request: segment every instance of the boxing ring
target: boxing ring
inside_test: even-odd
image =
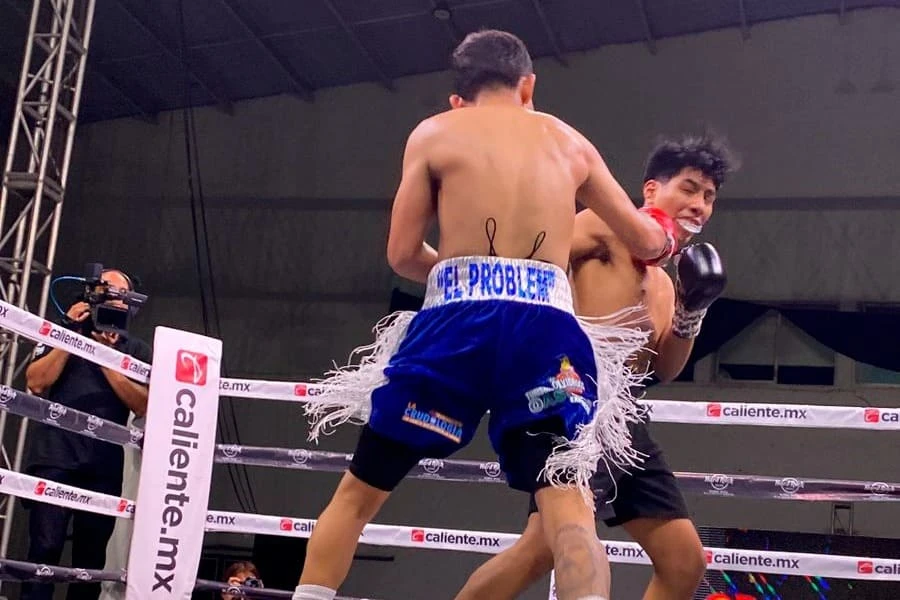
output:
[[[125,581],[129,600],[156,597],[189,597],[193,589],[244,593],[247,597],[290,598],[291,591],[229,587],[225,584],[196,579],[205,531],[309,538],[316,521],[296,516],[254,514],[207,510],[213,464],[233,463],[273,468],[343,472],[351,455],[313,450],[215,444],[216,422],[219,396],[304,403],[316,402],[317,387],[312,383],[220,378],[222,341],[162,326],[156,328],[152,366],[4,302],[0,302],[0,327],[38,343],[61,349],[151,386],[145,431],[125,427],[6,386],[0,386],[0,410],[124,447],[154,450],[143,455],[138,498],[113,497],[0,468],[0,493],[134,521],[128,572],[96,571],[0,559],[0,578],[73,583],[102,580]],[[795,405],[645,400],[654,421],[669,423],[900,431],[900,409]],[[805,501],[900,502],[900,482],[847,481],[729,474],[675,473],[681,487],[687,493],[740,496]],[[866,557],[733,549],[708,547],[705,554],[709,569],[865,580],[900,581],[900,560]],[[512,533],[370,523],[359,540],[360,544],[494,554],[511,546],[519,536]],[[424,459],[408,477],[475,484],[505,484],[497,462]],[[611,563],[650,565],[642,549],[634,542],[603,541]]]

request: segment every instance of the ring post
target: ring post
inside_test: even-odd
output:
[[[215,446],[222,344],[220,340],[166,327],[156,327],[154,339],[154,348],[142,461],[132,542],[129,555],[126,600],[186,599],[191,597],[201,556],[208,503]]]

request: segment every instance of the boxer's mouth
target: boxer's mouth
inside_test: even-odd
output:
[[[701,222],[691,219],[684,218],[680,218],[676,220],[676,221],[680,227],[689,233],[694,235],[699,234],[702,230],[703,226]]]

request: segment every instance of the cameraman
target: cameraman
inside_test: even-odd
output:
[[[147,410],[148,387],[113,371],[56,348],[39,345],[26,372],[27,386],[31,391],[56,403],[94,415],[125,426],[131,411],[142,417]],[[116,496],[121,494],[123,466],[123,449],[119,446],[35,421],[33,430],[29,465],[25,472],[36,477]],[[28,561],[58,566],[63,551],[70,519],[73,525],[72,546],[72,567],[101,569],[104,565],[106,544],[114,528],[115,518],[36,502],[27,502],[30,512]],[[86,302],[77,302],[69,308],[63,325],[144,362],[151,362],[151,349],[145,342],[128,335],[94,329],[91,308]],[[120,271],[107,268],[99,277],[104,284],[119,291],[134,291],[130,278]],[[66,600],[96,600],[101,588],[99,583],[70,585]],[[50,600],[53,595],[53,584],[25,584],[22,589],[22,600]],[[109,306],[127,308],[120,300],[106,300]]]

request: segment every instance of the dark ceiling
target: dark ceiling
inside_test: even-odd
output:
[[[563,63],[567,54],[612,44],[642,42],[654,53],[658,39],[726,28],[751,36],[754,23],[831,12],[838,19],[847,11],[878,6],[900,6],[900,0],[450,0],[165,0],[97,0],[80,120],[94,121],[126,116],[152,117],[160,111],[191,105],[217,105],[226,111],[237,100],[287,93],[315,102],[315,90],[359,82],[377,82],[389,89],[398,77],[444,70],[451,47],[467,32],[485,27],[503,28],[522,36],[535,57],[554,56]],[[2,133],[8,125],[22,60],[31,0],[0,0],[0,93],[4,102]]]

